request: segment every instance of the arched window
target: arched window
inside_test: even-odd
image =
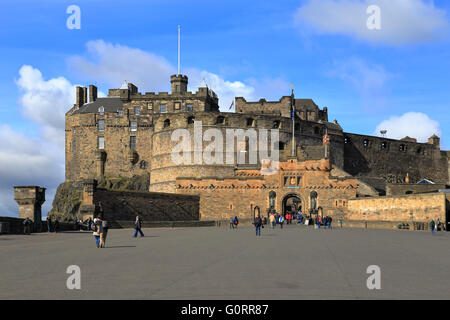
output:
[[[104,115],[104,107],[102,106],[101,105],[98,109],[99,116],[100,115]]]
[[[276,192],[272,191],[270,191],[269,194],[269,208],[270,210],[274,210],[275,208],[276,196]]]
[[[317,196],[318,196],[316,191],[312,191],[310,194],[310,207],[312,212],[316,211],[317,207]]]
[[[191,116],[187,118],[187,123],[189,124],[193,124],[195,119],[195,117],[193,116]]]
[[[170,126],[170,119],[166,119],[164,122],[164,123],[163,127],[166,128]]]

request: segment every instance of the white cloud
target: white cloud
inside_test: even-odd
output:
[[[399,116],[394,116],[380,123],[375,130],[374,135],[379,135],[380,130],[387,130],[387,138],[400,139],[408,136],[416,139],[420,142],[427,142],[429,137],[435,134],[441,138],[441,131],[439,122],[431,119],[426,114],[418,112],[409,112]]]
[[[22,94],[20,101],[22,108],[22,113],[42,128],[44,137],[62,147],[64,146],[64,128],[65,124],[64,119],[65,113],[71,108],[75,101],[75,86],[63,77],[54,78],[49,80],[44,80],[40,71],[28,65],[25,65],[20,68],[19,73],[20,77],[16,82]]]
[[[0,125],[0,175],[2,178],[0,181],[0,215],[16,215],[18,211],[18,207],[13,197],[13,186],[20,185],[37,185],[49,188],[46,195],[47,200],[44,207],[44,214],[50,210],[52,201],[56,186],[60,183],[64,181],[64,150],[53,143],[49,143],[39,138],[30,138],[14,130],[9,125]]]
[[[387,85],[394,75],[386,70],[382,65],[372,64],[360,58],[352,57],[345,61],[334,61],[333,65],[328,72],[329,76],[335,77],[345,81],[352,85],[353,87],[358,93],[361,99],[361,103],[364,108],[371,111],[379,111],[385,109],[387,105],[388,86]]]
[[[413,43],[424,43],[444,38],[448,31],[449,23],[447,19],[445,10],[437,8],[432,1],[421,0],[309,0],[296,11],[295,20],[301,29],[305,29],[306,25],[310,25],[320,33],[346,35],[373,43],[381,43],[391,45],[399,45]],[[370,5],[378,5],[381,10],[381,30],[368,30],[367,21],[370,15],[365,12]]]
[[[70,68],[85,77],[117,87],[125,80],[131,82],[137,86],[141,92],[150,91],[170,91],[170,76],[176,73],[176,68],[169,63],[165,58],[139,49],[108,43],[101,40],[87,42],[88,53],[86,57],[74,56],[67,60]],[[235,96],[242,96],[250,100],[259,99],[258,95],[266,93],[260,92],[260,86],[269,91],[268,95],[281,92],[280,86],[284,81],[280,78],[272,79],[268,78],[260,80],[250,79],[245,82],[227,80],[216,74],[195,68],[186,68],[185,72],[189,78],[189,90],[196,91],[199,86],[204,86],[206,82],[210,88],[218,94],[221,110],[227,111]],[[288,92],[290,86],[286,85]]]

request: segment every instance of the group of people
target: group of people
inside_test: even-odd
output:
[[[57,218],[55,217],[54,216],[52,221],[52,216],[48,215],[46,219],[47,226],[47,230],[48,232],[52,232],[52,231],[56,233],[59,229],[59,222]]]
[[[229,222],[230,224],[230,229],[234,229],[238,227],[239,221],[237,216],[233,217],[235,218],[231,217],[230,218]]]
[[[439,218],[438,217],[436,221],[432,220],[430,223],[430,225],[431,233],[433,234],[438,231],[441,230],[442,230],[441,227],[441,223]]]

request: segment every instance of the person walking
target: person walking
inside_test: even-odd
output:
[[[435,225],[435,230],[436,232],[441,230],[441,223],[439,218],[438,217]]]
[[[100,248],[100,237],[102,230],[101,231],[102,226],[100,222],[99,222],[97,218],[94,218],[93,225],[93,234],[97,248]]]
[[[59,223],[58,218],[55,218],[55,220],[53,228],[55,233],[57,233],[59,229]]]
[[[275,215],[272,213],[271,215],[270,213],[269,220],[271,224],[273,230],[275,227],[276,222],[275,218]]]
[[[142,221],[139,216],[136,216],[136,219],[134,227],[135,228],[134,237],[137,238],[137,234],[139,233],[141,237],[144,237],[144,235],[141,229],[142,227]]]
[[[51,232],[51,225],[52,223],[50,214],[49,216],[48,214],[46,220],[48,232]]]
[[[332,218],[333,217],[329,216],[327,218],[327,223],[328,229],[332,229]]]
[[[275,220],[276,224],[279,224],[280,215],[277,213],[275,213]]]
[[[78,221],[77,217],[75,217],[73,218],[74,230],[77,230],[78,228]]]
[[[234,224],[236,229],[237,229],[239,222],[238,218],[236,215],[234,218]]]
[[[102,233],[100,235],[100,245],[103,249],[105,247],[107,235],[109,227],[108,221],[104,220],[101,220],[102,228]]]
[[[256,234],[256,236],[261,236],[261,228],[263,223],[261,218],[262,217],[258,216],[254,219],[254,223]]]
[[[434,234],[435,230],[435,225],[436,225],[434,220],[433,219],[430,223],[431,233]]]

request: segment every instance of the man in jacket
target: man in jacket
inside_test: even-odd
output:
[[[254,221],[255,228],[256,234],[256,236],[261,236],[261,232],[262,220],[260,216],[257,216]]]
[[[106,239],[108,231],[109,225],[107,221],[105,220],[100,220],[100,221],[102,225],[102,231],[103,231],[100,235],[100,245],[103,249],[105,247]]]
[[[134,237],[136,238],[139,231],[141,237],[144,237],[144,235],[141,229],[142,225],[142,222],[140,218],[138,217],[140,216],[136,216],[136,219],[134,227],[135,229]]]

